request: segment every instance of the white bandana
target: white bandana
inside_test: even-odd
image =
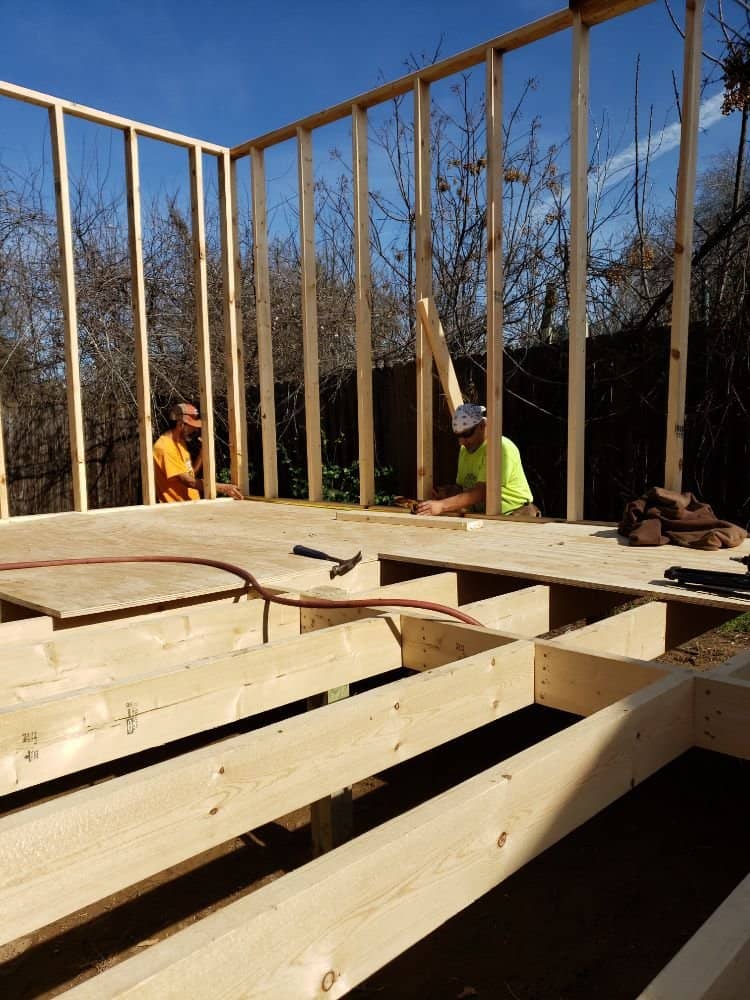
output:
[[[483,405],[472,403],[464,403],[457,407],[452,418],[452,429],[455,435],[474,428],[479,424],[486,414],[486,409]]]

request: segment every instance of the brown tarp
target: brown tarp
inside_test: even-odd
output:
[[[618,528],[619,533],[629,538],[629,545],[652,546],[672,543],[686,547],[711,550],[738,546],[747,536],[746,530],[730,522],[718,519],[709,505],[696,500],[692,493],[679,493],[655,487],[639,498],[628,503]]]

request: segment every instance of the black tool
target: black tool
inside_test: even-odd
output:
[[[731,557],[733,561],[743,563],[747,568],[747,572],[743,574],[675,566],[666,569],[664,575],[666,579],[676,582],[681,586],[750,599],[750,556]]]
[[[316,559],[334,562],[335,564],[330,571],[330,578],[333,579],[338,576],[344,575],[352,569],[361,561],[362,557],[361,551],[349,559],[339,559],[319,550],[311,548],[298,544],[293,547],[292,552],[294,554]]]

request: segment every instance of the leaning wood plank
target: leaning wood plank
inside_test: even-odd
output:
[[[6,465],[5,460],[4,435],[4,425],[2,399],[0,399],[0,520],[7,520],[10,516],[10,511],[8,497]]]
[[[567,450],[567,500],[566,515],[569,520],[583,519],[586,370],[586,338],[587,318],[586,303],[588,248],[588,190],[589,30],[579,11],[573,10],[573,62],[571,108],[570,258],[569,287],[570,306],[568,324],[569,328],[568,421]]]
[[[589,715],[673,672],[685,673],[665,664],[655,664],[621,656],[595,654],[585,650],[561,648],[556,641],[536,640],[535,679],[535,697],[538,704],[581,715]]]
[[[51,636],[53,632],[53,621],[50,616],[40,615],[30,618],[0,623],[0,645],[5,646],[11,643],[15,644],[43,640]],[[0,685],[5,672],[5,660],[6,650],[3,650],[3,662],[0,668]]]
[[[456,607],[458,602],[457,574],[453,572],[448,572],[431,576],[380,587],[375,590],[356,594],[357,599],[370,597],[380,599],[391,597],[416,599],[443,604],[449,607]],[[305,632],[335,626],[344,622],[385,615],[391,612],[398,613],[398,608],[389,609],[384,607],[372,608],[300,608],[300,631]]]
[[[251,153],[253,246],[255,270],[256,318],[256,331],[259,375],[261,431],[263,456],[264,496],[268,498],[278,497],[278,482],[273,353],[270,299],[269,256],[267,225],[266,194],[264,155],[263,149],[252,149]]]
[[[504,316],[503,309],[504,283],[502,208],[504,161],[504,138],[502,122],[503,74],[502,53],[494,48],[488,48],[486,58],[487,206],[486,211],[487,251],[486,279],[487,321],[487,392],[486,396],[487,416],[487,481],[485,510],[488,515],[501,514],[503,365]]]
[[[63,106],[56,102],[49,110],[50,131],[55,184],[55,194],[59,257],[60,263],[59,276],[64,328],[64,343],[67,405],[70,441],[71,467],[75,510],[85,512],[88,508],[79,354],[74,262],[68,173]]]
[[[698,675],[695,679],[695,742],[697,746],[750,760],[750,681],[734,678],[716,678]]]
[[[699,116],[699,95],[701,83],[703,0],[690,0],[686,3],[681,125],[676,211],[672,307],[666,435],[665,482],[666,489],[681,491],[686,397],[688,341],[690,311],[692,250]]]
[[[372,294],[369,223],[367,110],[353,104],[352,111],[352,142],[355,284],[355,306],[357,381],[358,443],[360,490],[360,502],[363,506],[375,504],[375,475],[372,364]]]
[[[263,640],[264,601],[253,600],[202,605],[140,617],[132,622],[84,626],[52,634],[51,619],[47,616],[0,625],[0,643],[6,628],[13,644],[4,647],[0,667],[0,707],[29,702],[97,685],[107,684],[149,672],[158,673],[195,660],[260,645]],[[299,635],[299,610],[272,603],[268,616],[268,635],[272,641]]]
[[[451,517],[418,516],[380,511],[337,510],[335,519],[343,521],[355,521],[386,525],[401,525],[411,527],[428,527],[462,531],[471,531],[478,530],[484,525],[484,521],[478,519]]]
[[[124,131],[128,223],[128,235],[131,283],[131,302],[134,332],[136,388],[140,450],[141,492],[143,504],[150,505],[156,502],[152,443],[153,436],[147,326],[145,280],[144,275],[141,202],[138,143],[137,132],[132,128]]]
[[[432,295],[431,180],[430,85],[419,78],[414,83],[414,155],[415,275],[415,298],[417,302],[424,297]],[[433,404],[432,379],[433,359],[424,322],[417,311],[415,334],[417,434],[417,468],[416,473],[417,497],[424,500],[430,497],[433,484]]]
[[[238,329],[237,314],[237,294],[235,260],[235,199],[233,195],[231,162],[227,151],[217,158],[221,244],[224,342],[224,350],[227,386],[227,404],[229,432],[230,469],[232,482],[238,485],[241,492],[246,495],[249,491],[248,470],[248,458],[245,446],[246,437],[245,391],[244,368],[244,354]]]
[[[148,675],[0,710],[0,794],[4,794],[221,725],[259,713],[362,678],[376,675],[402,665],[400,643],[384,619],[371,619],[259,647],[201,660],[165,673]]]
[[[750,980],[750,876],[748,876],[727,898],[638,998],[641,1000],[738,1000],[747,997]]]
[[[533,647],[522,642],[390,684],[251,733],[244,734],[129,775],[52,800],[0,819],[0,940],[7,941],[234,836],[272,820],[327,793],[368,776],[530,704],[533,699]]]
[[[451,415],[463,402],[463,395],[460,388],[445,334],[437,312],[437,307],[431,296],[427,296],[417,301],[417,308],[423,329],[427,336],[429,344]]]
[[[137,997],[141,1000],[181,994],[189,982],[193,995],[277,1000],[281,997],[341,996],[378,969],[682,752],[691,746],[691,679],[669,677],[406,813],[227,907],[69,992],[70,998]]]
[[[213,425],[213,402],[208,304],[207,268],[205,222],[205,204],[203,174],[203,152],[199,146],[191,146],[189,152],[191,196],[192,245],[193,255],[193,277],[195,309],[194,324],[196,344],[202,430],[201,434],[203,462],[202,478],[204,486],[203,496],[207,499],[214,499],[216,495],[216,470]]]
[[[301,300],[305,403],[305,420],[307,455],[308,498],[313,501],[322,499],[322,464],[320,410],[317,296],[315,237],[315,216],[312,137],[311,130],[298,129],[297,136],[301,264]]]
[[[664,653],[667,622],[667,604],[662,602],[651,602],[611,616],[588,626],[570,631],[554,639],[556,645],[648,660],[656,658]]]

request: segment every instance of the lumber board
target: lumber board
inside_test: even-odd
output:
[[[542,584],[509,593],[482,599],[461,605],[461,610],[480,621],[485,627],[513,632],[527,636],[537,636],[550,630],[549,608],[550,588]]]
[[[0,643],[6,641],[13,644],[4,647],[0,672],[0,705],[4,707],[120,680],[146,673],[163,671],[202,658],[261,645],[263,637],[264,602],[259,600],[194,605],[177,611],[162,612],[121,623],[89,625],[53,633],[51,619],[45,616],[0,625]],[[271,641],[299,635],[299,609],[272,603],[268,613],[268,634]]]
[[[611,616],[593,624],[565,633],[554,640],[557,645],[625,656],[643,660],[654,659],[665,652],[668,608],[665,602],[651,602]]]
[[[414,131],[414,189],[415,301],[432,295],[432,280],[431,165],[430,85],[419,77],[414,84],[414,109],[413,113]],[[417,433],[416,450],[417,465],[416,474],[417,497],[422,500],[430,498],[433,485],[433,389],[432,384],[433,358],[429,340],[423,319],[417,308],[415,320],[416,416]]]
[[[130,997],[147,998],[179,993],[187,981],[196,995],[267,998],[312,996],[325,992],[338,998],[389,961],[690,746],[691,740],[691,680],[670,676],[510,759],[251,894],[69,992],[70,998]]]
[[[702,57],[702,28],[704,0],[690,0],[686,3],[680,139],[676,207],[673,282],[666,429],[666,449],[664,483],[667,489],[681,491],[687,382],[687,363],[690,310],[693,235]]]
[[[700,747],[750,760],[750,681],[731,677],[718,678],[700,675],[695,678],[695,744]]]
[[[305,422],[307,457],[308,497],[311,501],[323,499],[320,409],[318,330],[315,234],[315,215],[312,135],[310,130],[300,128],[297,132],[298,183],[301,268],[301,303],[305,406]]]
[[[264,153],[262,149],[252,149],[251,154],[253,247],[255,270],[256,318],[256,331],[259,374],[261,431],[263,459],[264,493],[266,498],[278,498],[278,479],[275,410],[274,371],[272,344],[268,234],[267,221],[267,198]]]
[[[244,354],[238,319],[237,263],[239,248],[235,241],[238,228],[236,192],[233,188],[232,168],[228,150],[217,158],[222,273],[222,307],[224,338],[224,353],[227,387],[227,406],[231,481],[245,494],[249,491],[244,368]]]
[[[486,450],[487,458],[487,480],[485,510],[488,515],[501,514],[502,490],[502,434],[504,311],[503,204],[504,149],[503,116],[503,54],[491,46],[486,53],[486,133],[487,137],[486,210],[487,254],[486,276],[487,324],[486,348],[487,354],[487,391],[486,396],[487,418]]]
[[[437,310],[436,304],[432,296],[428,295],[417,300],[417,308],[423,329],[426,335],[448,406],[449,412],[453,415],[455,411],[463,402],[463,397],[453,363],[445,334]]]
[[[584,475],[587,311],[586,304],[588,256],[588,179],[589,71],[590,54],[589,29],[578,10],[574,9],[572,39],[570,228],[568,352],[567,502],[566,511],[568,520],[581,520],[584,515]]]
[[[353,220],[353,235],[355,266],[355,317],[356,339],[358,437],[358,462],[360,486],[360,504],[366,506],[375,503],[375,453],[372,372],[372,292],[369,224],[369,201],[367,110],[353,104],[352,111]]]
[[[381,511],[337,510],[336,515],[336,520],[388,525],[403,526],[414,528],[431,527],[459,531],[475,531],[481,529],[486,522],[473,518],[434,516],[419,516]]]
[[[205,223],[205,203],[203,173],[203,151],[198,145],[189,148],[191,206],[191,231],[193,260],[194,320],[199,388],[199,403],[202,425],[201,431],[203,464],[201,475],[203,482],[203,496],[207,499],[216,498],[216,465],[214,437],[213,401],[207,273],[207,257]]]
[[[401,665],[401,645],[385,620],[371,619],[262,646],[199,660],[166,672],[140,676],[0,709],[0,794],[5,794],[200,732],[285,705],[342,684],[383,673]]]
[[[369,593],[360,593],[347,595],[359,599],[369,597],[380,599],[391,597],[415,599],[443,604],[454,608],[458,605],[457,584],[457,577],[455,573],[449,572],[424,578],[387,585]],[[394,613],[398,614],[398,608],[376,607],[378,608],[300,608],[300,631],[305,632],[335,626],[347,621],[351,621]],[[347,597],[346,593],[336,596]]]
[[[665,664],[656,664],[627,657],[594,653],[581,649],[569,649],[561,646],[555,641],[536,640],[535,677],[535,697],[538,704],[585,716],[590,715],[675,671],[682,672]]]
[[[172,144],[189,148],[197,143],[201,145],[205,152],[217,154],[223,152],[226,147],[193,138],[174,132],[86,106],[4,81],[0,81],[0,95],[50,109],[54,106],[59,106],[65,114],[106,126],[119,128],[125,130],[132,128],[140,135]]]
[[[750,875],[736,888],[670,962],[640,995],[639,1000],[741,1000],[747,995],[750,980]]]
[[[59,280],[64,329],[64,345],[66,392],[74,507],[75,511],[86,512],[88,505],[78,335],[76,288],[68,170],[63,105],[56,101],[49,109],[50,137],[53,163],[59,262]]]
[[[415,670],[426,670],[516,641],[520,637],[494,629],[471,626],[441,619],[417,617],[401,614],[401,625],[402,666]]]
[[[139,445],[142,503],[148,505],[156,503],[153,457],[153,428],[148,350],[148,340],[143,252],[142,222],[138,137],[134,128],[124,130],[125,165],[128,223],[128,237],[131,283],[131,303],[134,330],[136,387],[139,433]]]
[[[134,882],[306,804],[312,800],[533,703],[533,646],[521,642],[425,673],[412,676],[267,727],[30,808],[0,819],[0,941],[14,938]]]
[[[0,520],[7,520],[10,516],[10,512],[7,481],[7,476],[5,456],[3,408],[2,397],[0,397]]]

